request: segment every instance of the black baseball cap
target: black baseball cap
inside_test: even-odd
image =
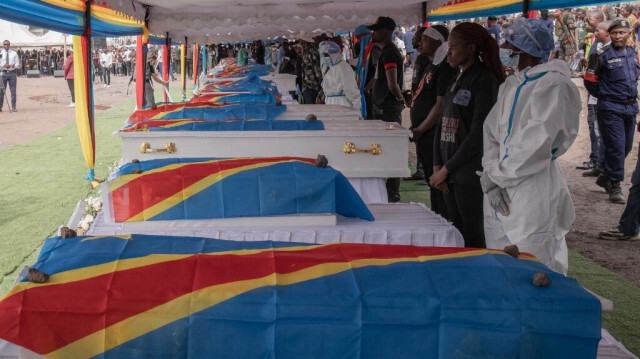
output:
[[[396,23],[395,22],[392,18],[388,17],[379,17],[376,22],[372,25],[367,26],[367,28],[371,30],[388,29],[393,31],[396,27]]]
[[[608,29],[608,32],[610,32],[618,28],[624,28],[628,29],[630,28],[629,24],[626,20],[622,19],[620,19],[612,22]]]

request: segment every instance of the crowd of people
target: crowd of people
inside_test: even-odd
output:
[[[505,17],[411,28],[403,33],[391,18],[381,16],[375,24],[355,29],[353,39],[315,38],[313,42],[298,41],[277,46],[278,55],[271,59],[276,72],[298,74],[298,100],[303,103],[332,103],[359,109],[365,118],[401,123],[402,109],[409,107],[413,137],[424,176],[431,188],[432,209],[451,221],[460,231],[469,247],[501,248],[516,243],[520,249],[534,254],[552,269],[565,274],[568,268],[568,253],[564,238],[575,218],[571,196],[556,159],[568,150],[577,136],[582,102],[573,78],[583,76],[589,95],[590,122],[599,134],[598,161],[601,165],[586,168],[600,171],[596,183],[609,193],[611,202],[626,203],[620,184],[624,176],[624,160],[629,153],[636,128],[638,64],[633,33],[638,29],[628,19],[635,9],[622,6],[614,21],[606,21],[609,5],[592,11],[562,10],[551,15],[543,11],[538,18]],[[600,238],[623,240],[637,236],[640,229],[640,175],[636,167],[626,208],[619,226],[600,233]],[[389,202],[399,201],[399,179],[387,179]],[[242,50],[257,60],[256,54],[264,54],[259,43]],[[413,74],[411,89],[405,89],[405,72]],[[576,54],[587,54],[575,67]],[[353,41],[353,53],[343,43]],[[573,53],[568,47],[576,44]]]

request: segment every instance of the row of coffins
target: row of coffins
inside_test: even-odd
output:
[[[383,178],[407,175],[408,130],[381,122],[297,117],[281,119],[283,113],[305,114],[272,102],[279,94],[262,85],[263,94],[229,82],[223,94],[210,87],[193,101],[134,112],[120,132],[123,142],[123,163],[102,186],[103,207],[87,236],[76,237],[69,231],[47,240],[34,267],[0,302],[0,337],[17,345],[18,355],[55,357],[154,358],[542,358],[594,358],[600,337],[600,302],[571,279],[555,273],[526,253],[466,248],[457,229],[421,204],[387,204]],[[237,69],[231,66],[220,77],[263,71],[259,68]]]

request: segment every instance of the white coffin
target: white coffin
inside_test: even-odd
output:
[[[377,178],[402,177],[411,175],[407,165],[408,159],[409,131],[396,124],[392,125],[379,120],[365,121],[324,121],[325,131],[192,131],[120,132],[123,143],[123,164],[134,159],[145,160],[166,158],[229,157],[251,157],[292,156],[316,158],[318,154],[325,155],[333,168],[342,172],[346,177],[355,178],[373,177]],[[165,149],[168,143],[174,143],[175,153],[159,152],[141,153],[139,149],[143,143],[148,143],[151,149]],[[382,153],[375,155],[363,152],[344,153],[346,143],[351,143],[357,151],[370,149],[377,144]]]
[[[373,222],[367,221],[357,218],[349,218],[338,216],[336,226],[284,226],[272,225],[260,227],[230,227],[205,225],[195,226],[185,226],[176,221],[168,221],[159,227],[150,222],[106,223],[103,210],[99,213],[86,235],[153,234],[158,235],[191,236],[243,241],[261,241],[265,240],[324,244],[341,242],[347,243],[385,244],[450,247],[464,247],[464,242],[461,234],[453,225],[421,204],[377,204],[368,206],[375,218]]]

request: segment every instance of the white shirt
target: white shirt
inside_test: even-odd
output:
[[[0,58],[0,71],[8,71],[13,70],[19,67],[19,60],[18,56],[16,52],[10,49],[8,50],[8,54],[7,56],[7,51],[6,49],[5,49],[0,50],[0,52],[1,56],[2,54],[2,58]],[[10,66],[10,68],[6,68],[5,66],[7,63],[7,59]]]
[[[102,53],[100,56],[100,60],[102,65],[106,67],[110,67],[112,65],[113,61],[113,56],[111,52],[106,52],[108,53]]]

